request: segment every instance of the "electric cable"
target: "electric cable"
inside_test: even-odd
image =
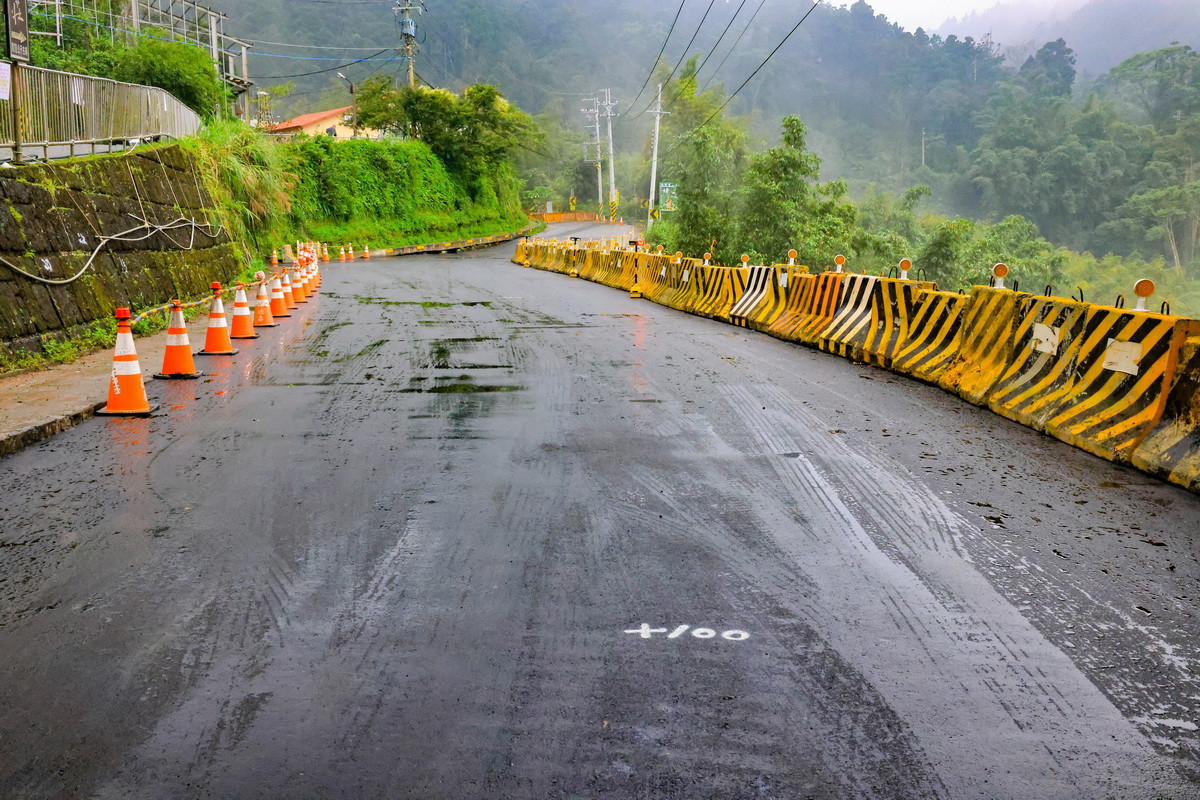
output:
[[[715,4],[715,0],[710,0],[709,4],[697,27],[688,43],[683,49],[681,55],[665,81],[667,84],[674,77],[679,68],[686,59],[688,52],[706,21],[712,9]],[[646,113],[653,103],[651,103],[632,118],[635,119]],[[633,109],[633,103],[629,107]]]
[[[760,0],[759,5],[730,49],[704,85],[697,93],[702,94],[707,88],[715,77],[718,74],[742,40],[757,16],[764,6],[767,0]]]
[[[681,0],[680,4],[658,55],[652,64],[645,80],[641,88],[628,107],[633,108],[642,95],[648,85],[649,81],[653,75],[656,67],[664,52],[678,21],[687,0]]]
[[[722,41],[731,28],[734,22],[748,1],[749,0],[741,0],[741,3],[725,28],[696,70],[695,75],[697,79],[700,72],[708,62],[711,57],[716,51]],[[667,103],[664,110],[672,108],[684,92],[684,88],[680,86],[674,95]]]
[[[705,127],[723,111],[732,101],[750,82],[794,34],[820,4],[822,0],[816,0],[800,20],[752,73],[725,101],[705,122],[693,128],[683,136],[664,154],[664,158],[680,146],[693,133]]]

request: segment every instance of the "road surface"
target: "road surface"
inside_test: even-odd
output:
[[[211,380],[150,385],[163,413],[151,419],[95,419],[0,462],[0,797],[615,798],[1197,798],[1200,794],[1198,629],[1200,498],[1041,436],[925,384],[632,298],[608,287],[512,265],[508,246],[469,253],[326,265],[322,294],[231,359],[207,358]],[[586,234],[586,225],[560,225],[552,235]]]

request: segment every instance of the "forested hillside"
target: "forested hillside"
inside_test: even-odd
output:
[[[760,70],[724,110],[743,129],[747,154],[779,142],[781,118],[796,114],[806,125],[805,146],[821,159],[824,178],[845,179],[849,197],[861,205],[894,203],[912,186],[928,186],[913,214],[934,212],[996,222],[1018,214],[1054,245],[1113,259],[1101,263],[1070,255],[1081,271],[1119,275],[1163,261],[1168,274],[1200,274],[1200,55],[1184,44],[1156,40],[1150,24],[1119,34],[1115,22],[1132,7],[1119,0],[1095,0],[1084,9],[1111,26],[1108,37],[1141,42],[1150,48],[1086,83],[1076,77],[1080,56],[1071,40],[1040,42],[1019,65],[1010,63],[997,43],[901,29],[860,1],[847,9],[821,5],[770,60],[766,58],[806,11],[789,0],[688,1],[676,21],[677,0],[504,0],[427,0],[428,13],[418,18],[422,44],[416,70],[425,83],[457,90],[474,83],[495,84],[514,104],[535,115],[545,134],[528,145],[522,164],[529,200],[595,196],[595,172],[582,162],[581,95],[612,87],[621,115],[615,122],[619,184],[627,201],[646,195],[653,83],[667,80],[668,150],[688,134],[680,94],[708,97],[714,109],[756,69]],[[387,3],[332,4],[262,0],[249,4],[218,0],[232,16],[231,27],[263,52],[331,58],[343,52],[286,48],[270,42],[355,47],[354,58],[397,59],[399,28]],[[349,101],[346,84],[332,75],[339,69],[359,83],[403,74],[404,61],[302,61],[259,56],[252,63],[261,85],[294,83],[280,110],[285,114]],[[1178,3],[1139,3],[1139,19],[1165,20]],[[646,78],[671,30],[654,79]],[[668,159],[663,179],[678,180]]]

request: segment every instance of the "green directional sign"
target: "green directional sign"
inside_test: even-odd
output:
[[[660,184],[660,207],[663,212],[671,212],[677,210],[676,197],[677,184],[664,182]]]

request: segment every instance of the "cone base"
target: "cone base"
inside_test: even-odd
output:
[[[152,376],[154,379],[165,380],[193,380],[204,376],[204,373],[195,372],[197,373],[175,373],[171,374],[159,373]]]
[[[251,335],[231,335],[230,338],[233,339],[255,339],[260,338],[258,334],[253,334]]]
[[[278,323],[271,322],[273,323],[255,323],[253,327],[277,327]]]
[[[201,356],[227,356],[236,355],[239,351],[236,349],[228,351],[218,351],[214,352],[202,350],[194,353],[194,355]]]
[[[154,405],[143,411],[108,411],[107,406],[103,409],[97,410],[93,413],[97,416],[107,416],[114,417],[127,416],[148,417],[160,407],[158,405]]]

